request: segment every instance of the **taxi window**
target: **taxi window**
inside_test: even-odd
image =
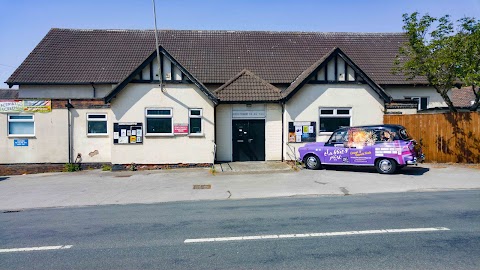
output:
[[[331,144],[336,143],[343,143],[348,142],[348,130],[340,130],[338,131],[333,133],[328,142],[329,143]]]

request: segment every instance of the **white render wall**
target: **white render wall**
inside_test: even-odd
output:
[[[113,90],[113,86],[104,84],[102,85],[95,85],[95,97],[93,94],[94,91],[92,85],[23,85],[19,87],[19,98],[24,98],[65,99],[84,99],[101,98],[105,96]]]
[[[9,137],[7,133],[7,113],[0,113],[0,120],[1,125],[0,132],[0,164],[19,163],[68,163],[68,121],[66,109],[55,109],[48,113],[34,113],[35,132],[35,136],[31,137],[19,137],[15,136]],[[14,146],[14,139],[28,139],[28,146]]]
[[[282,160],[282,106],[279,104],[266,104],[266,114],[265,141],[265,156],[266,160]]]
[[[232,145],[232,104],[219,104],[216,108],[216,147],[217,145],[216,160],[219,161],[232,161],[233,152]]]
[[[72,138],[72,161],[75,161],[78,154],[81,154],[81,163],[90,163],[103,162],[107,163],[111,161],[111,147],[113,139],[113,118],[110,109],[71,109],[72,128],[72,132],[74,135]],[[107,129],[108,135],[87,135],[87,113],[94,114],[100,114],[107,113]],[[65,148],[69,146],[61,146]]]
[[[192,84],[188,85],[182,84],[166,84],[164,93],[156,84],[128,84],[111,103],[112,117],[111,128],[114,122],[143,122],[144,140],[143,144],[112,145],[111,162],[115,164],[128,164],[133,162],[139,164],[164,164],[187,163],[212,163],[214,146],[214,104],[204,93]],[[204,132],[203,136],[176,135],[172,136],[145,136],[146,125],[145,112],[146,107],[173,108],[173,123],[188,123],[188,108],[199,108],[203,109],[202,127]]]
[[[391,95],[393,99],[403,99],[406,97],[428,97],[428,104],[427,108],[441,107],[445,107],[447,106],[443,99],[436,91],[433,87],[417,86],[419,87],[411,86],[395,87],[384,87],[385,91]],[[392,110],[395,111],[395,109]],[[450,92],[449,95],[450,97]]]
[[[319,133],[319,107],[352,107],[352,117],[351,122],[352,126],[366,125],[383,124],[383,117],[384,103],[377,93],[367,85],[363,84],[307,84],[288,100],[285,106],[284,137],[284,141],[288,142],[288,123],[292,121],[301,121],[316,122],[317,142],[322,142],[327,141],[332,132]],[[288,143],[284,150],[286,160],[293,160],[294,156],[299,157],[298,148],[307,143]]]

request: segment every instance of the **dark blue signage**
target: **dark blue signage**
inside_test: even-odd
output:
[[[14,139],[14,146],[28,146],[28,139]]]

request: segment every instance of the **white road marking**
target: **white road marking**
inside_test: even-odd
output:
[[[273,235],[246,236],[231,237],[209,238],[186,239],[183,243],[191,243],[214,242],[237,241],[253,240],[274,239],[296,238],[319,237],[344,236],[355,235],[383,234],[394,233],[409,233],[426,232],[443,231],[447,231],[451,229],[444,227],[436,227],[434,228],[418,228],[396,229],[365,230],[361,231],[353,231],[335,232],[313,233],[295,234]]]
[[[19,252],[37,251],[54,250],[69,249],[74,245],[64,245],[60,246],[48,246],[36,247],[18,248],[4,249],[0,249],[0,253]]]

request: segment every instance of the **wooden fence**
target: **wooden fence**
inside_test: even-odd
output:
[[[406,127],[409,134],[422,145],[426,158],[426,162],[445,162],[468,163],[480,163],[480,113],[476,112],[464,112],[460,113],[447,113],[425,114],[399,115],[384,115],[384,124],[398,124]]]

